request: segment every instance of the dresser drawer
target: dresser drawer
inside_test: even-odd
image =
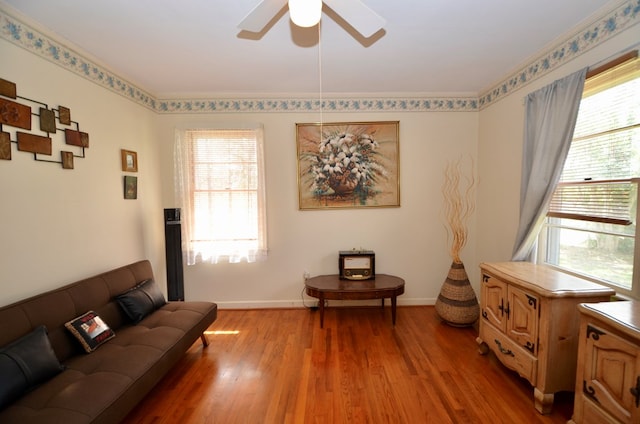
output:
[[[525,378],[534,386],[536,385],[537,369],[537,358],[528,353],[527,350],[519,346],[504,334],[486,322],[482,322],[480,328],[480,336],[503,364],[509,368],[515,371],[521,376]]]

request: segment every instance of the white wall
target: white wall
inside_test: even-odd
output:
[[[319,121],[318,114],[281,113],[192,115],[161,115],[158,127],[162,173],[163,207],[175,207],[172,162],[174,128],[189,123],[216,122],[261,122],[265,129],[269,254],[267,262],[248,264],[193,265],[185,268],[185,298],[215,300],[222,307],[279,306],[300,305],[304,270],[313,275],[338,273],[338,251],[360,247],[376,251],[376,272],[399,275],[406,280],[406,290],[398,304],[416,304],[433,303],[447,274],[450,263],[446,234],[441,214],[443,170],[446,162],[467,155],[475,160],[478,128],[477,113],[373,113],[341,114],[324,112],[324,122],[400,120],[400,163],[401,207],[337,210],[299,211],[298,204],[295,123]],[[465,248],[462,258],[475,263],[473,252]],[[470,221],[470,243],[474,240],[475,225]]]
[[[0,306],[20,299],[138,259],[147,258],[160,265],[159,259],[165,260],[158,252],[164,238],[159,192],[158,163],[153,145],[156,141],[154,123],[156,115],[126,99],[0,39],[0,78],[17,83],[17,95],[47,103],[52,109],[62,105],[70,108],[72,120],[79,122],[81,131],[89,132],[90,144],[83,159],[75,158],[75,170],[65,170],[58,164],[34,161],[33,154],[18,151],[16,144],[12,142],[12,161],[0,160],[0,286]],[[137,151],[139,161],[139,200],[124,200],[120,154],[121,148]],[[52,160],[59,160],[64,143],[58,131],[54,138]],[[11,133],[11,139],[15,140],[15,128],[4,125],[3,131]],[[34,116],[32,128],[39,129],[38,119]]]
[[[36,162],[30,154],[19,152],[14,144],[12,161],[0,161],[0,196],[7,207],[0,212],[0,231],[3,241],[0,253],[1,283],[6,286],[0,295],[2,305],[144,257],[151,259],[158,282],[166,283],[162,208],[175,207],[172,158],[174,127],[189,122],[262,122],[265,128],[269,247],[269,260],[255,264],[199,265],[185,268],[186,298],[214,300],[224,307],[301,305],[302,273],[307,270],[313,275],[337,272],[337,251],[361,246],[376,251],[376,271],[404,276],[407,288],[399,304],[433,303],[450,265],[446,234],[441,215],[441,189],[444,164],[465,154],[476,160],[478,112],[325,114],[325,121],[400,120],[400,161],[401,207],[319,211],[298,211],[295,122],[317,122],[318,114],[276,113],[253,114],[157,115],[136,104],[9,43],[0,40],[1,65],[0,77],[17,83],[19,95],[71,108],[72,116],[91,137],[86,159],[76,159],[75,170],[64,170],[57,164]],[[123,200],[120,148],[138,151],[139,200]],[[461,252],[464,261],[476,262],[471,248]],[[472,246],[476,227],[471,220],[469,242]],[[55,156],[62,146],[53,144]]]
[[[501,99],[480,112],[478,155],[480,184],[478,196],[477,224],[478,228],[475,249],[477,258],[481,262],[510,260],[517,230],[520,198],[521,164],[524,117],[524,99],[527,94],[585,67],[592,67],[612,59],[633,46],[637,49],[640,38],[640,25],[635,25],[541,78]]]
[[[91,137],[85,159],[76,159],[75,170],[63,170],[59,165],[33,161],[33,156],[12,147],[13,161],[0,161],[0,281],[0,306],[137,259],[150,258],[160,284],[166,283],[162,208],[175,207],[172,156],[174,127],[190,122],[261,122],[265,127],[269,245],[269,258],[265,263],[200,265],[185,268],[186,299],[214,300],[224,307],[300,305],[303,270],[313,275],[337,272],[337,251],[358,247],[376,250],[376,272],[401,275],[406,281],[406,293],[398,299],[400,304],[421,304],[434,302],[451,262],[441,211],[442,196],[440,191],[445,163],[467,154],[476,161],[479,179],[476,214],[469,223],[469,241],[461,256],[477,293],[479,261],[509,260],[517,225],[523,117],[522,100],[527,93],[575,70],[608,59],[640,40],[640,25],[635,25],[531,84],[495,102],[480,112],[324,113],[325,122],[400,120],[400,163],[401,207],[345,210],[298,211],[297,199],[295,122],[316,122],[319,116],[309,113],[275,113],[157,114],[10,43],[0,39],[0,78],[16,82],[19,95],[71,108],[72,116]],[[120,148],[138,151],[139,200],[123,200]],[[54,154],[59,156],[60,144],[54,144]],[[3,131],[15,132],[6,125]]]

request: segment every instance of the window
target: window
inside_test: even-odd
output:
[[[640,297],[640,267],[636,267],[637,211],[637,182],[640,175],[640,61],[635,57],[587,79],[578,115],[574,137],[539,240],[539,260],[570,272],[596,280],[612,287],[622,294]]]
[[[176,195],[182,211],[183,238],[187,256],[187,264],[191,265],[197,262],[217,262],[224,260],[231,262],[253,262],[266,256],[267,243],[262,134],[262,128],[241,128],[237,129],[186,129],[177,131],[175,155]]]

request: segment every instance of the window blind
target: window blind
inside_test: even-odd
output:
[[[635,178],[640,175],[640,84],[640,61],[636,57],[586,80],[573,140],[564,166],[563,172],[550,204],[547,216],[627,225],[632,224],[631,207],[635,197]]]
[[[258,169],[255,130],[219,130],[213,131],[201,130],[188,132],[192,146],[193,203],[198,217],[194,233],[194,241],[215,240],[220,244],[250,242],[255,242],[258,238],[258,228],[257,215],[258,206],[257,181]]]

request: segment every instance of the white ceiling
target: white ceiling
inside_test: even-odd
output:
[[[241,96],[322,92],[329,93],[391,93],[476,95],[490,88],[555,44],[567,38],[577,30],[624,2],[619,0],[362,0],[387,21],[384,30],[365,40],[327,7],[323,9],[321,43],[318,43],[318,28],[301,29],[291,23],[286,6],[260,34],[241,32],[236,26],[259,0],[0,0],[0,6],[53,35],[56,39],[108,68],[121,77],[160,98],[224,95]]]

